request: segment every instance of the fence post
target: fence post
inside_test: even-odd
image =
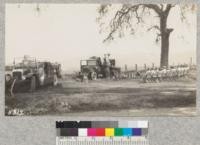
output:
[[[128,70],[126,63],[125,66],[125,72],[129,71]]]
[[[147,68],[145,63],[144,65],[144,69],[146,72],[146,68]]]
[[[152,63],[152,67],[154,70],[154,63]]]
[[[192,66],[192,58],[191,56],[190,61],[189,67],[191,70]]]
[[[139,71],[138,70],[138,67],[136,63],[135,65],[135,72]]]

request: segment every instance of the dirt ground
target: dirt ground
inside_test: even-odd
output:
[[[168,82],[154,83],[143,83],[138,80],[100,80],[85,82],[79,82],[72,79],[67,78],[65,79],[59,80],[59,84],[57,87],[53,87],[49,86],[38,90],[33,93],[17,93],[13,98],[6,96],[5,100],[6,102],[5,114],[8,115],[14,110],[21,110],[21,115],[50,115],[91,116],[169,116],[192,116],[196,114],[196,85],[194,80],[181,80]]]

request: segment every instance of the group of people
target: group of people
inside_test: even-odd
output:
[[[147,69],[143,76],[143,81],[146,82],[157,82],[164,81],[175,80],[181,77],[184,77],[188,75],[190,69],[189,66],[173,66],[169,68],[165,67],[161,68],[151,68],[151,69],[149,68]]]

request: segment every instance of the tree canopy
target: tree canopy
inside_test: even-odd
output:
[[[139,26],[139,24],[144,23],[144,18],[148,16],[153,15],[158,19],[158,23],[152,25],[148,27],[147,31],[155,30],[157,35],[156,40],[158,43],[161,39],[161,52],[160,67],[164,66],[168,67],[169,41],[169,37],[171,33],[173,30],[173,28],[168,28],[167,25],[168,16],[171,10],[176,5],[172,4],[132,4],[134,5],[128,4],[122,4],[115,12],[113,16],[109,19],[109,23],[107,28],[109,29],[107,36],[104,40],[103,42],[111,41],[115,38],[117,33],[120,34],[117,36],[122,37],[123,35],[124,30],[130,30],[131,34],[135,34],[135,29],[134,25],[135,21]],[[98,10],[99,14],[98,21],[100,23],[100,27],[101,26],[105,24],[100,21],[106,16],[106,14],[113,10],[111,4],[107,4],[109,5],[101,5]],[[181,18],[183,21],[185,18],[185,11],[186,13],[189,9],[194,12],[196,8],[196,4],[190,5],[185,4],[180,6],[180,10]]]

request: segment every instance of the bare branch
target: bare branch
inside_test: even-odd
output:
[[[157,25],[155,25],[147,29],[147,31],[151,31],[153,29],[159,30],[160,32],[160,27]]]
[[[143,14],[145,14],[145,9],[151,10],[155,12],[158,16],[159,17],[161,17],[165,11],[169,11],[171,7],[171,5],[170,4],[166,6],[166,8],[165,9],[163,4],[142,4],[130,5],[124,4],[115,14],[114,16],[109,23],[110,31],[108,35],[104,40],[104,42],[108,40],[113,40],[114,38],[115,33],[119,32],[119,37],[122,37],[123,31],[126,29],[131,29],[129,30],[135,33],[134,28],[132,28],[133,23],[132,18],[136,18],[138,24],[143,22],[142,17],[143,19]],[[106,15],[105,14],[108,12],[108,8],[111,6],[109,5],[102,5],[99,9],[100,16]],[[160,31],[160,28],[157,26],[152,26],[152,27],[147,30],[149,31],[155,29]]]
[[[160,4],[161,10],[163,10],[164,6],[163,4]]]
[[[112,30],[109,34],[103,41],[104,42],[108,41],[109,40],[113,40],[115,38],[111,35],[113,35],[113,32],[114,34],[116,30]]]
[[[159,15],[162,13],[162,9],[161,8],[160,9],[158,5],[154,4],[142,4],[146,7],[152,9]]]
[[[167,6],[165,10],[165,12],[169,12],[170,8],[171,10],[172,5],[171,4],[167,4]]]
[[[139,24],[142,21],[140,16],[139,15],[137,11],[139,7],[139,5],[130,6],[128,5],[123,5],[121,9],[116,12],[115,15],[112,20],[111,20],[109,25],[110,25],[111,30],[109,34],[108,33],[108,37],[104,40],[104,42],[108,40],[113,39],[113,35],[118,31],[116,30],[120,30],[122,31],[124,26],[128,25],[129,27],[131,26],[131,22],[129,21],[131,21],[132,13],[135,13],[136,17],[138,21]],[[122,32],[118,32],[120,33],[120,38],[122,33]]]
[[[193,4],[189,5],[190,4],[182,4],[184,5],[180,5],[180,15],[181,21],[187,20],[186,19],[186,14],[188,11],[195,12],[196,12],[197,5]]]
[[[155,41],[157,44],[161,39],[161,34],[159,33],[157,33]]]
[[[141,16],[140,18],[136,9],[135,11],[136,17],[138,21],[139,24],[141,21]],[[138,9],[138,8],[137,7],[137,9]]]
[[[101,5],[98,10],[99,14],[102,15],[106,14],[108,11],[108,7],[112,6],[109,4],[106,5]]]

